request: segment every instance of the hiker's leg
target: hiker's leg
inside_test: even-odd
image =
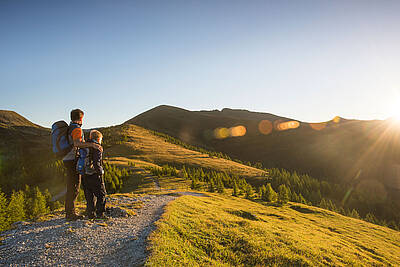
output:
[[[75,203],[74,203],[77,197],[79,192],[81,176],[76,172],[75,165],[75,161],[65,161],[64,164],[66,168],[67,178],[67,189],[65,203],[65,211],[67,216],[75,215]]]
[[[106,199],[106,191],[102,175],[97,175],[96,180],[97,185],[96,186],[95,194],[97,198],[96,208],[96,212],[97,216],[99,216],[103,215],[105,211]]]
[[[86,213],[90,218],[94,213],[94,198],[93,193],[90,187],[89,178],[91,177],[86,176],[82,176],[82,184],[84,192],[87,205],[86,208]]]

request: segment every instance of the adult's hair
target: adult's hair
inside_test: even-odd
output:
[[[71,120],[72,121],[76,121],[81,119],[81,118],[84,114],[85,113],[81,110],[79,109],[76,109],[72,110],[70,114]]]

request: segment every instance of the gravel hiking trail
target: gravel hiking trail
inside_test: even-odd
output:
[[[2,233],[2,240],[0,246],[0,266],[128,266],[143,266],[147,256],[146,245],[146,240],[151,231],[155,229],[154,222],[160,218],[166,204],[177,197],[170,195],[148,195],[142,197],[134,198],[128,197],[118,199],[126,205],[133,204],[138,201],[142,202],[143,206],[136,210],[136,215],[131,217],[113,218],[106,221],[98,221],[80,220],[73,222],[67,222],[61,215],[44,222],[19,224],[16,228]]]
[[[19,224],[13,229],[1,233],[0,250],[0,266],[123,266],[144,266],[148,253],[146,249],[148,235],[155,229],[154,222],[158,220],[164,211],[165,205],[177,198],[177,194],[161,194],[159,195],[148,195],[134,198],[125,196],[118,196],[118,202],[124,206],[134,205],[140,203],[142,207],[135,210],[136,215],[129,217],[113,217],[105,221],[97,221],[81,220],[68,222],[60,215],[44,222],[29,223],[25,222]],[[181,195],[205,196],[203,194],[191,192],[180,192]]]

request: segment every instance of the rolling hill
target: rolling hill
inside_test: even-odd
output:
[[[225,153],[233,158],[254,163],[260,162],[267,168],[276,167],[305,173],[331,181],[353,183],[357,186],[369,187],[372,191],[376,188],[381,188],[384,194],[398,195],[400,188],[400,179],[396,174],[400,168],[397,151],[400,151],[400,126],[390,121],[369,121],[349,120],[337,117],[331,121],[319,123],[309,123],[296,121],[290,118],[280,117],[272,114],[228,109],[209,111],[191,111],[164,105],[156,107],[137,116],[124,123],[137,125],[173,136],[185,142]],[[233,137],[230,132],[236,126],[243,126],[245,130],[245,135]]]
[[[42,128],[42,127],[38,125],[33,123],[24,117],[17,113],[13,111],[5,110],[0,110],[0,127],[8,127],[6,128],[13,127],[21,127]]]
[[[100,129],[104,135],[104,139],[115,140],[106,146],[106,154],[107,161],[115,163],[131,162],[139,165],[149,163],[154,163],[158,165],[168,164],[174,166],[183,166],[198,167],[213,170],[234,173],[252,179],[266,175],[264,171],[238,163],[233,161],[211,156],[207,154],[191,150],[175,144],[169,143],[163,138],[154,134],[150,131],[139,126],[133,125],[122,125],[108,128]]]
[[[28,146],[35,149],[47,143],[50,135],[50,130],[33,123],[27,119],[15,112],[14,111],[0,110],[0,149],[7,150],[7,152],[16,151],[19,149],[23,149],[24,146]]]

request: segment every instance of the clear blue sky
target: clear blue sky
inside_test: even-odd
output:
[[[232,108],[240,108],[285,116],[304,121],[325,121],[337,115],[349,118],[368,119],[383,119],[400,113],[400,1],[301,1],[238,1],[232,0],[196,1],[14,1],[0,0],[0,109],[14,110],[36,123],[49,127],[55,120],[68,119],[69,110],[78,107],[86,112],[85,127],[105,126],[119,124],[157,105],[168,104],[192,110]]]

